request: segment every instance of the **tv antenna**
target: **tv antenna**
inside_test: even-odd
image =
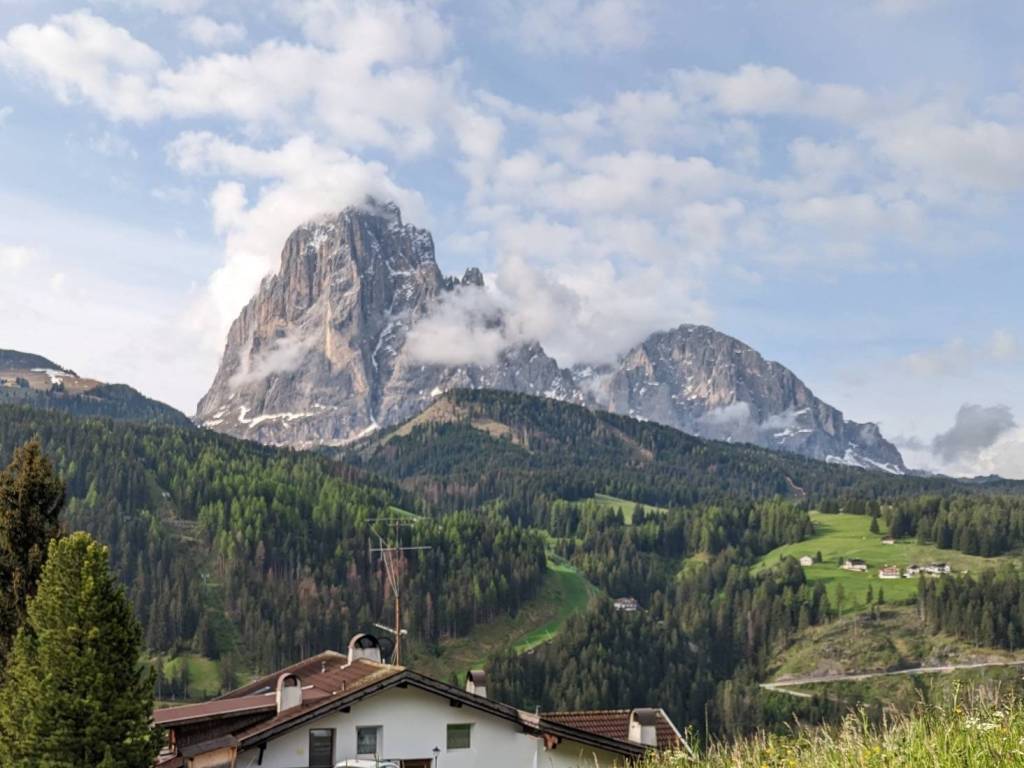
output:
[[[402,546],[400,536],[401,528],[414,526],[420,518],[383,517],[369,519],[371,532],[377,537],[378,546],[374,547],[371,540],[369,549],[371,556],[375,553],[380,554],[383,562],[388,583],[393,593],[395,609],[394,627],[389,627],[382,624],[374,624],[379,628],[392,634],[394,638],[393,663],[399,666],[401,662],[401,649],[402,637],[409,633],[401,627],[401,576],[400,567],[405,552],[430,550],[431,546]],[[394,540],[389,542],[372,524],[381,523],[389,526],[394,525]]]

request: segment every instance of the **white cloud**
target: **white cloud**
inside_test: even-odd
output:
[[[885,161],[893,164],[907,182],[918,184],[924,194],[940,199],[948,199],[958,191],[977,189],[986,192],[1005,192],[1024,187],[1024,127],[954,115],[943,105],[930,105],[902,113],[890,118],[875,121],[865,128],[865,134],[871,138],[876,152]]]
[[[825,196],[813,196],[799,201],[782,204],[780,211],[787,220],[798,224],[823,228],[830,231],[848,235],[863,235],[891,232],[909,235],[920,229],[921,223],[921,212],[917,204],[909,200],[880,201],[865,192],[845,195]]]
[[[0,128],[4,125],[13,113],[14,109],[9,106],[0,107]]]
[[[615,50],[627,50],[640,47],[648,40],[654,28],[651,5],[647,0],[507,0],[497,6],[499,23],[504,28],[511,29],[515,42],[525,50],[544,54],[592,52],[596,49]]]
[[[320,340],[317,332],[306,336],[288,336],[275,339],[268,349],[260,351],[251,361],[249,355],[241,355],[240,370],[229,380],[229,387],[236,388],[264,379],[270,375],[294,370],[309,351]]]
[[[451,43],[451,32],[437,10],[436,3],[425,0],[334,0],[283,0],[279,4],[281,11],[302,29],[309,40],[325,48],[340,51],[349,59],[362,65],[379,64],[407,64],[424,61],[437,61]]]
[[[110,5],[116,5],[128,10],[152,10],[175,15],[193,13],[201,9],[207,4],[207,0],[92,0],[92,4],[97,6]]]
[[[518,329],[501,321],[505,310],[511,309],[499,294],[488,288],[464,287],[441,299],[428,316],[417,322],[408,333],[406,347],[414,358],[428,363],[447,365],[489,365],[495,362],[503,349],[527,340],[517,336]]]
[[[45,25],[22,24],[11,29],[0,43],[0,64],[42,79],[63,104],[85,99],[113,119],[149,119],[158,112],[149,92],[150,78],[162,62],[157,51],[132,36],[129,32],[85,11],[76,12],[55,16]]]
[[[44,82],[62,102],[86,101],[111,118],[147,121],[164,116],[179,118],[225,117],[239,121],[252,134],[270,128],[287,133],[312,121],[335,141],[355,147],[386,147],[399,155],[413,155],[429,149],[435,141],[434,125],[447,111],[451,75],[437,62],[447,45],[447,30],[429,6],[395,2],[326,4],[312,1],[287,5],[291,19],[304,26],[315,44],[267,40],[243,54],[214,53],[185,60],[177,69],[165,65],[157,51],[133,37],[130,32],[86,11],[54,16],[44,25],[25,24],[11,29],[0,44],[0,64]]]
[[[260,181],[255,200],[249,200],[249,191],[241,181],[219,181],[210,198],[215,228],[225,241],[224,264],[213,273],[200,303],[191,314],[196,328],[203,331],[209,347],[218,349],[230,324],[258,287],[260,280],[277,267],[282,245],[296,226],[320,214],[337,211],[347,205],[361,203],[368,193],[382,199],[396,200],[413,217],[423,218],[425,209],[421,197],[391,182],[386,167],[379,163],[366,162],[339,150],[322,146],[309,137],[297,137],[275,149],[266,150],[229,141],[207,132],[181,134],[168,148],[168,158],[181,172]]]
[[[182,23],[181,30],[184,35],[199,45],[210,48],[219,48],[236,44],[242,42],[246,37],[246,30],[244,26],[238,23],[230,22],[218,22],[206,16],[200,15],[188,18]]]
[[[814,84],[806,83],[788,70],[780,67],[746,64],[733,73],[693,69],[675,73],[676,88],[683,103],[692,107],[701,106],[728,114],[743,115],[800,114],[842,121],[851,121],[864,114],[869,105],[869,96],[860,88],[838,84]]]

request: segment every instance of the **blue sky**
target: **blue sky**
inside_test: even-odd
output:
[[[921,0],[693,2],[658,0],[498,0],[494,2],[118,0],[0,0],[0,346],[34,350],[89,375],[132,384],[191,413],[215,371],[227,326],[277,260],[284,237],[298,222],[372,194],[398,200],[408,220],[432,229],[443,270],[482,267],[517,336],[540,339],[562,363],[607,360],[656,329],[707,321],[784,363],[850,418],[879,421],[914,465],[960,473],[993,472],[1024,478],[1024,435],[1014,415],[1024,413],[1024,314],[1020,309],[1024,178],[1024,7],[1013,1]],[[461,357],[483,355],[490,340],[465,336]]]

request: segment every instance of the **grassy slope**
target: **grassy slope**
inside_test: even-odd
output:
[[[213,697],[220,693],[220,675],[218,662],[196,654],[187,654],[171,658],[163,657],[164,665],[164,675],[169,678],[177,675],[182,665],[187,665],[189,677],[189,699],[201,700]]]
[[[627,525],[631,525],[633,514],[637,506],[637,502],[632,501],[601,493],[596,493],[593,497],[576,502],[577,504],[594,503],[605,508],[622,513],[624,521]],[[648,513],[663,513],[667,510],[663,507],[641,504]]]
[[[850,718],[838,729],[806,729],[787,736],[756,736],[733,744],[714,747],[696,759],[687,754],[657,756],[641,764],[641,768],[822,768],[995,768],[1024,765],[1024,707],[1013,705],[997,708],[982,705],[974,708],[951,706],[946,709],[924,708],[913,716],[896,716],[880,729],[871,728],[862,719]]]
[[[440,645],[438,655],[418,651],[404,661],[409,666],[444,681],[471,668],[483,666],[487,658],[509,649],[521,654],[554,637],[570,616],[584,610],[599,591],[571,566],[553,555],[548,564],[549,569],[539,594],[522,607],[516,617],[503,616],[495,621],[477,626],[465,637],[443,641]]]
[[[807,675],[834,675],[902,669],[921,666],[1016,660],[1024,658],[1024,654],[976,647],[969,643],[944,634],[931,635],[922,624],[914,606],[885,606],[878,619],[870,619],[864,615],[848,615],[833,623],[806,629],[784,650],[778,654],[770,670],[773,679],[779,681]]]
[[[816,535],[804,541],[780,547],[768,553],[755,564],[754,569],[769,567],[785,556],[800,557],[821,551],[823,562],[804,569],[808,580],[825,582],[831,603],[836,605],[836,589],[842,583],[845,596],[842,607],[843,613],[864,610],[869,584],[875,596],[882,589],[888,602],[910,599],[916,596],[918,579],[883,580],[878,578],[878,569],[886,565],[906,566],[914,563],[947,562],[954,571],[976,571],[992,565],[1001,558],[985,558],[967,555],[951,550],[942,550],[930,545],[921,545],[911,539],[898,541],[892,545],[881,544],[886,532],[884,520],[879,519],[880,534],[869,533],[870,518],[866,516],[810,512]],[[869,565],[868,573],[854,573],[841,570],[838,563],[840,556],[864,559]]]

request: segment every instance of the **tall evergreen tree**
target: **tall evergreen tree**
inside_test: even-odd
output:
[[[27,621],[20,628],[9,658],[5,683],[0,692],[0,764],[8,768],[139,768],[151,765],[159,749],[159,734],[150,723],[153,704],[153,673],[139,666],[142,632],[124,592],[108,569],[108,550],[83,532],[52,542],[36,596],[29,601]]]
[[[5,660],[19,626],[24,622],[27,601],[34,594],[47,554],[49,541],[58,535],[58,516],[65,500],[65,488],[37,441],[34,440],[15,450],[11,463],[0,472],[0,680]]]

